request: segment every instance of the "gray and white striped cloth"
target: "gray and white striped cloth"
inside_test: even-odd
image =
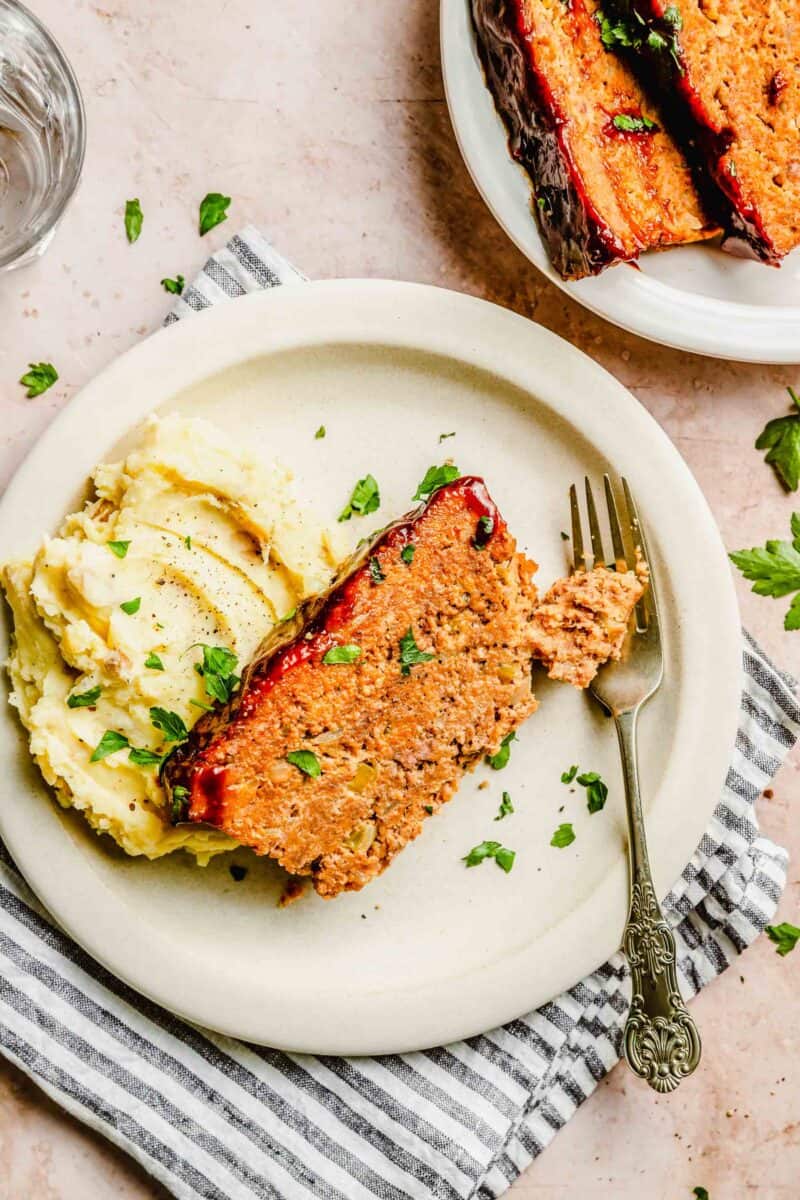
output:
[[[239,1043],[180,1021],[120,983],[63,934],[26,886],[7,853],[0,846],[0,1042],[3,1052],[67,1110],[126,1150],[174,1194],[186,1200],[250,1200],[255,1197],[300,1200],[453,1200],[498,1197],[541,1151],[618,1060],[628,985],[621,954],[535,1012],[482,1036],[426,1052],[364,1060],[292,1055]],[[683,990],[690,996],[717,976],[755,939],[772,916],[785,883],[787,855],[759,834],[754,805],[800,733],[800,709],[793,682],[779,672],[745,634],[743,646],[745,681],[737,738],[726,783],[712,822],[664,906],[676,930]],[[245,230],[211,259],[167,319],[170,323],[208,305],[259,288],[304,281],[254,228]]]

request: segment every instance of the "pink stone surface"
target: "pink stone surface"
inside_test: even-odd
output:
[[[694,357],[639,341],[588,314],[543,279],[513,248],[483,206],[461,162],[443,101],[435,4],[310,0],[301,5],[266,0],[28,0],[62,43],[81,80],[88,110],[89,142],[83,182],[51,250],[35,267],[0,278],[0,482],[4,482],[57,410],[100,368],[159,325],[169,304],[158,280],[181,271],[188,278],[237,226],[252,222],[269,231],[279,248],[310,276],[384,276],[429,282],[486,297],[545,324],[600,362],[630,388],[671,436],[701,484],[730,549],[784,535],[799,497],[786,496],[751,444],[767,419],[784,412],[786,384],[800,385],[800,368],[745,366]],[[513,1196],[559,1200],[678,1200],[702,1184],[714,1200],[794,1200],[800,1193],[800,1036],[797,1023],[800,953],[782,960],[764,938],[694,1006],[706,1046],[701,1070],[673,1096],[659,1099],[619,1067],[511,1191]],[[14,1069],[0,1061],[0,1200],[83,1200],[88,1196],[148,1200],[165,1194],[126,1157],[64,1115]],[[790,881],[777,918],[800,923],[798,803],[800,768],[796,755],[759,808],[764,831],[794,852]],[[785,668],[800,674],[800,635],[782,632],[783,604],[755,597],[737,579],[744,623]],[[211,189],[233,196],[229,221],[200,242],[196,232],[197,202]],[[29,360],[53,360],[62,376],[56,388],[30,401],[16,382]],[[125,199],[138,195],[145,214],[143,234],[134,248],[125,242],[122,220]]]

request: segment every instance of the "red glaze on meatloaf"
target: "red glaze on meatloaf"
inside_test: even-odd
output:
[[[508,129],[511,154],[528,170],[534,185],[534,209],[554,267],[567,279],[595,274],[614,262],[635,259],[642,251],[711,238],[719,230],[703,210],[686,159],[664,127],[660,113],[643,92],[631,67],[603,47],[597,0],[471,0],[486,80]]]

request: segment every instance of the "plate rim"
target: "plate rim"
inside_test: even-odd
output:
[[[769,365],[796,364],[800,331],[800,305],[756,305],[688,292],[629,267],[625,278],[622,265],[597,277],[574,281],[564,280],[552,266],[532,213],[523,225],[515,219],[515,205],[503,203],[503,183],[493,176],[492,167],[479,145],[480,137],[474,129],[469,103],[479,94],[483,104],[493,104],[478,64],[468,0],[440,0],[440,51],[444,89],[450,119],[461,157],[482,199],[498,224],[521,252],[552,283],[590,311],[621,329],[666,347],[724,360]],[[509,165],[529,183],[526,171],[509,156],[505,127],[495,110],[498,134]],[[610,286],[597,287],[598,280],[616,279],[618,295],[609,297]]]
[[[0,558],[7,558],[14,510],[41,477],[49,456],[72,439],[78,461],[70,457],[70,474],[84,478],[96,463],[98,450],[75,444],[75,432],[99,425],[110,446],[151,410],[207,375],[258,355],[342,342],[358,345],[392,345],[445,356],[511,381],[564,416],[574,425],[578,412],[589,437],[601,418],[634,440],[642,433],[650,464],[665,462],[675,495],[690,504],[695,525],[694,554],[703,553],[705,586],[715,600],[714,685],[721,699],[714,715],[716,742],[693,768],[702,797],[692,814],[691,844],[668,882],[672,884],[699,841],[717,803],[733,746],[740,699],[741,647],[738,609],[732,577],[718,530],[698,484],[664,431],[628,390],[598,364],[552,332],[507,309],[480,299],[428,285],[384,280],[329,280],[275,288],[215,306],[158,332],[122,354],[85,385],[42,435],[17,471],[0,504]],[[367,1054],[403,1052],[458,1040],[508,1022],[553,997],[596,968],[618,948],[620,933],[593,917],[571,931],[580,942],[576,965],[561,961],[558,942],[549,933],[535,943],[544,946],[546,972],[531,959],[530,946],[512,956],[516,977],[509,982],[506,956],[462,978],[390,994],[376,990],[365,998],[343,992],[334,1010],[329,993],[320,993],[325,1012],[289,1013],[237,996],[234,1005],[225,980],[188,951],[176,972],[174,939],[130,926],[131,909],[112,889],[99,881],[105,904],[99,904],[97,875],[85,870],[76,878],[74,855],[47,790],[40,782],[42,819],[58,831],[45,855],[33,834],[29,794],[18,804],[0,804],[0,834],[32,890],[71,937],[102,965],[137,991],[183,1018],[238,1038],[304,1053]],[[620,862],[595,895],[595,911],[600,914],[619,884]],[[30,762],[24,752],[11,761],[6,787],[30,776]],[[124,377],[138,385],[135,413],[125,405]],[[7,704],[3,735],[13,726],[13,745],[19,742],[18,721]],[[576,409],[572,394],[591,394],[594,402],[585,410]],[[551,380],[540,364],[555,356],[560,367]],[[144,400],[140,397],[142,377],[156,381]],[[696,645],[702,650],[704,630],[697,629]],[[441,1004],[449,990],[452,1005]]]

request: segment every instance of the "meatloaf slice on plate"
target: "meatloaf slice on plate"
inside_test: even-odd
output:
[[[663,103],[687,144],[695,147],[700,171],[706,175],[713,191],[708,194],[714,213],[729,234],[727,249],[745,248],[773,266],[800,242],[800,3],[796,0],[764,0],[677,0],[608,0],[616,24],[606,24],[607,40],[636,55],[642,66],[642,78],[659,88]]]
[[[402,847],[420,833],[424,820],[450,798],[464,773],[499,746],[536,708],[530,669],[537,642],[535,563],[516,550],[516,543],[481,479],[465,476],[436,490],[424,506],[378,534],[325,594],[309,601],[267,641],[244,675],[240,690],[225,707],[201,717],[187,741],[167,760],[163,775],[175,820],[208,823],[261,854],[276,858],[292,875],[311,876],[316,891],[325,898],[362,887],[383,870]],[[618,577],[601,569],[594,594],[601,623],[607,593]],[[574,635],[565,627],[553,642],[571,644]]]
[[[604,48],[598,6],[593,0],[471,0],[486,81],[508,129],[511,154],[528,170],[534,183],[536,215],[553,264],[565,279],[595,274],[616,261],[635,259],[643,250],[702,240],[719,231],[704,211],[685,158],[664,126],[659,112],[643,92],[630,65]]]

